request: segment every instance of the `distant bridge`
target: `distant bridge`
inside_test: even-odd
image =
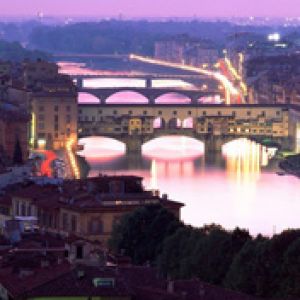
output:
[[[181,95],[190,99],[190,103],[198,104],[198,100],[203,97],[206,97],[220,95],[220,91],[203,91],[193,88],[188,89],[176,88],[134,88],[121,87],[117,88],[83,88],[78,90],[83,93],[87,93],[92,95],[99,99],[99,103],[103,104],[107,104],[107,99],[116,94],[122,92],[134,92],[145,97],[148,104],[155,104],[155,100],[160,97],[167,94],[171,94],[175,93],[176,94]]]

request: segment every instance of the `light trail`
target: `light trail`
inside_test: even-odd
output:
[[[233,66],[230,60],[226,57],[224,60],[227,67],[235,79],[239,81],[240,86],[244,94],[245,95],[246,95],[248,90],[247,85],[243,82],[242,78],[238,73],[238,72]],[[241,57],[243,57],[242,55]]]
[[[80,179],[80,172],[79,167],[78,167],[76,158],[73,150],[76,145],[76,140],[75,138],[71,138],[67,141],[66,146],[66,150],[69,160],[71,168],[72,171],[75,178],[76,179]]]
[[[196,73],[206,75],[209,77],[215,78],[217,80],[224,86],[225,90],[225,102],[228,106],[229,105],[233,102],[231,97],[235,97],[240,95],[239,91],[237,90],[227,77],[218,72],[215,72],[204,69],[197,67],[164,61],[147,57],[132,54],[128,57],[132,60],[135,60],[146,63],[158,65],[168,67],[179,69]]]

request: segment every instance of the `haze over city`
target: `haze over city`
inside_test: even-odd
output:
[[[106,17],[122,15],[129,18],[154,17],[192,17],[196,16],[201,17],[246,17],[251,16],[274,17],[299,17],[300,13],[299,0],[237,0],[216,0],[212,1],[208,0],[151,0],[72,0],[63,1],[59,0],[25,0],[13,0],[11,1],[1,1],[0,6],[0,15],[9,15],[13,16],[22,15],[29,15],[33,16],[42,11],[45,15],[60,16],[83,16]]]

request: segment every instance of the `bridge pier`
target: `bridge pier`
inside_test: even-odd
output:
[[[84,79],[80,77],[79,76],[76,80],[76,85],[78,89],[82,89],[84,86]]]
[[[210,135],[212,136],[207,137],[204,139],[205,147],[205,153],[213,153],[220,152],[222,151],[222,147],[227,141],[227,139],[221,136],[216,136]]]
[[[126,153],[132,155],[136,155],[141,154],[142,150],[142,146],[144,141],[142,136],[136,136],[132,135],[134,136],[127,136],[127,137],[122,139],[123,141],[126,145]]]
[[[151,77],[147,77],[146,80],[146,88],[148,89],[152,88],[152,78]]]

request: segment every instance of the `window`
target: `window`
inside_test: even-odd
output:
[[[85,115],[84,120],[87,122],[89,120],[87,115],[86,117]]]
[[[203,116],[205,116],[207,115],[206,111],[203,111],[202,115],[203,113]]]
[[[32,214],[32,209],[31,205],[28,205],[27,210],[27,216],[31,216]]]
[[[143,111],[143,114],[146,115],[147,115],[148,112],[147,111]]]
[[[44,130],[45,128],[45,124],[43,123],[38,123],[38,129],[40,130]]]
[[[114,115],[117,115],[117,111],[115,109],[113,112]]]
[[[98,110],[98,114],[102,114],[102,110]]]
[[[59,127],[57,123],[54,125],[54,130],[57,131],[59,130]]]
[[[66,106],[66,111],[69,112],[71,111],[71,107],[69,106],[70,105]]]
[[[38,117],[39,122],[40,121],[44,121],[45,120],[45,116],[43,114],[39,114]]]
[[[251,111],[247,111],[247,116],[251,116]]]
[[[103,232],[103,224],[102,220],[97,219],[94,219],[90,220],[89,226],[89,230],[90,234],[96,235],[98,234],[102,234]]]
[[[177,111],[173,111],[173,114],[176,115],[177,115]]]
[[[188,111],[188,115],[192,115],[192,112],[190,111]]]
[[[276,111],[276,116],[280,116],[280,111]]]
[[[76,259],[83,259],[83,246],[81,245],[77,245],[76,248]]]
[[[222,115],[221,111],[218,111],[218,116],[222,116]]]
[[[57,116],[56,114],[54,117],[54,122],[58,122],[59,118],[58,114]]]
[[[264,111],[261,112],[262,117],[265,117],[266,116],[266,112]]]
[[[22,203],[21,206],[21,216],[26,216],[26,207],[24,203]]]
[[[63,213],[62,216],[62,224],[63,230],[67,231],[68,229],[68,215],[65,213]]]
[[[71,230],[74,232],[78,231],[77,230],[77,217],[73,215],[72,214],[71,221]]]
[[[162,115],[162,111],[159,111],[158,114],[161,115]]]
[[[71,122],[71,115],[66,115],[66,121],[69,125]]]
[[[66,133],[67,137],[70,137],[71,132],[70,128],[67,128]]]
[[[129,113],[127,114],[132,115],[132,111],[131,110],[127,112]]]
[[[44,106],[39,106],[38,110],[40,111],[38,112],[43,112],[44,110]]]
[[[96,119],[95,116],[92,116],[92,122],[95,122]]]
[[[54,111],[57,112],[59,111],[59,108],[56,104],[54,107]]]

